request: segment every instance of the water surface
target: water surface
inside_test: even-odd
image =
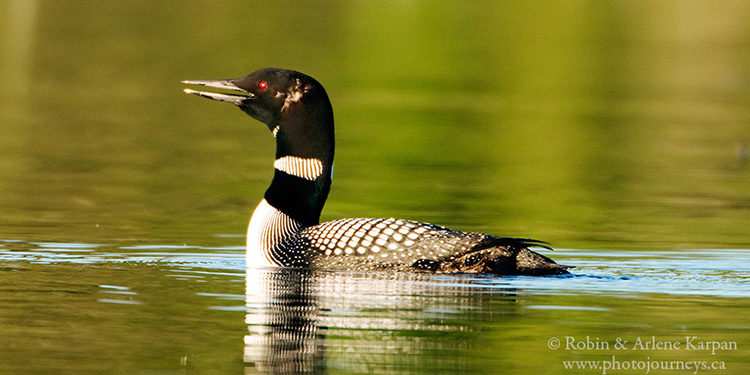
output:
[[[566,360],[607,360],[614,355],[620,361],[723,361],[728,373],[741,373],[748,368],[743,349],[748,344],[746,312],[750,295],[750,250],[675,251],[641,252],[582,250],[560,250],[554,255],[560,262],[577,266],[573,275],[550,277],[497,277],[481,275],[436,275],[387,272],[314,272],[294,270],[246,270],[240,247],[143,246],[135,249],[93,244],[2,242],[1,250],[4,329],[12,337],[23,337],[7,347],[4,368],[11,372],[44,372],[53,369],[99,373],[117,373],[189,370],[199,373],[258,372],[407,373],[466,371],[496,373],[500,367],[519,374],[544,369],[550,373],[564,372]],[[682,341],[689,337],[699,341],[725,341],[737,344],[737,350],[677,350],[613,349],[616,339]],[[586,338],[613,346],[606,349],[565,348],[566,339],[586,342]],[[44,347],[44,358],[30,367],[26,359]],[[563,340],[563,346],[553,351],[549,344],[554,339]]]

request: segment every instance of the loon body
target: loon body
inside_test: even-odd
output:
[[[359,270],[386,269],[411,270],[448,273],[463,272],[536,275],[565,274],[567,268],[527,248],[536,246],[549,249],[545,242],[529,239],[501,237],[478,233],[466,233],[431,224],[390,218],[384,219],[360,218],[336,220],[319,224],[319,218],[330,188],[334,153],[334,123],[332,106],[323,86],[310,76],[291,70],[264,68],[239,79],[222,80],[183,81],[183,83],[217,89],[212,91],[183,90],[188,93],[215,100],[232,103],[252,117],[267,125],[276,140],[275,172],[270,186],[252,215],[247,232],[247,267],[309,267],[319,269],[336,269]]]

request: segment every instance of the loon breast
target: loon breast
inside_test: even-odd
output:
[[[284,249],[288,246],[281,243],[298,233],[302,226],[298,222],[271,205],[264,199],[257,206],[252,216],[248,227],[246,239],[246,263],[259,268],[274,267],[279,265],[292,266],[303,263],[305,259],[296,259],[295,254]]]

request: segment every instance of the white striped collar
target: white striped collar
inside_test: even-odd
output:
[[[292,175],[312,181],[314,181],[323,174],[323,163],[321,160],[314,158],[303,158],[295,156],[285,156],[275,160],[274,165],[275,168],[288,174]]]

